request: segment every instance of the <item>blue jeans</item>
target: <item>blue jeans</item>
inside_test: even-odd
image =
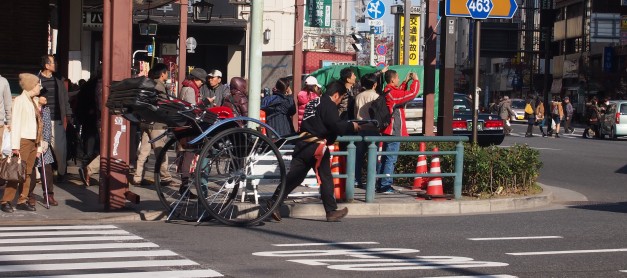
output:
[[[393,174],[398,155],[383,155],[381,158],[381,166],[379,170],[379,174]],[[384,191],[388,189],[392,186],[393,182],[393,178],[389,177],[380,178],[378,185],[378,189]],[[383,144],[383,150],[387,152],[396,152],[400,150],[400,142],[387,142]]]

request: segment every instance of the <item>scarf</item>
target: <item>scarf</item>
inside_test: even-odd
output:
[[[200,104],[200,90],[199,88],[193,80],[192,80],[187,79],[182,82],[183,87],[189,87],[193,89],[195,93],[196,104]]]

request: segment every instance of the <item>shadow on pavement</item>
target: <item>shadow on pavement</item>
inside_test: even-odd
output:
[[[571,208],[590,210],[610,212],[623,213],[627,213],[627,202],[611,203],[587,202],[566,202],[565,205],[567,205]]]

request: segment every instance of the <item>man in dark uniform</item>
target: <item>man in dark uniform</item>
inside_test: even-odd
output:
[[[354,132],[359,130],[358,124],[339,119],[338,107],[343,96],[347,94],[347,87],[342,83],[336,81],[328,85],[324,94],[319,98],[312,100],[306,105],[300,132],[300,138],[295,147],[289,171],[286,178],[286,184],[285,197],[302,183],[310,169],[314,167],[320,186],[320,197],[324,206],[327,221],[336,222],[347,215],[349,209],[338,210],[336,200],[334,196],[334,186],[330,166],[330,154],[326,145],[332,145],[338,136]],[[283,200],[278,200],[279,194],[278,190],[268,202],[268,208],[277,201],[282,202]],[[281,217],[277,209],[272,214],[273,219],[281,222]]]

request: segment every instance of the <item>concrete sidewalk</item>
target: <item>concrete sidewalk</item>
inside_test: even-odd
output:
[[[128,202],[125,208],[119,210],[107,212],[103,210],[103,205],[99,204],[98,197],[99,186],[84,187],[78,176],[76,166],[69,166],[66,183],[56,184],[55,191],[55,199],[59,202],[59,206],[46,209],[41,197],[42,193],[40,184],[35,190],[38,200],[37,211],[29,212],[17,210],[13,213],[0,212],[0,225],[30,225],[94,223],[104,223],[138,221],[162,221],[167,217],[159,200],[153,186],[131,186],[130,190],[141,197],[140,205]],[[349,210],[349,217],[372,217],[442,215],[452,215],[486,213],[492,213],[540,208],[549,206],[554,198],[552,189],[547,186],[544,192],[534,196],[510,198],[503,198],[483,200],[416,200],[414,192],[406,191],[388,195],[384,194],[376,194],[374,203],[365,203],[365,190],[356,189],[354,203],[340,203],[339,207],[347,206]],[[310,218],[323,219],[325,214],[319,198],[311,197],[317,193],[317,188],[299,187],[292,196],[296,196],[285,201],[285,205],[281,209],[281,215],[299,218]]]

